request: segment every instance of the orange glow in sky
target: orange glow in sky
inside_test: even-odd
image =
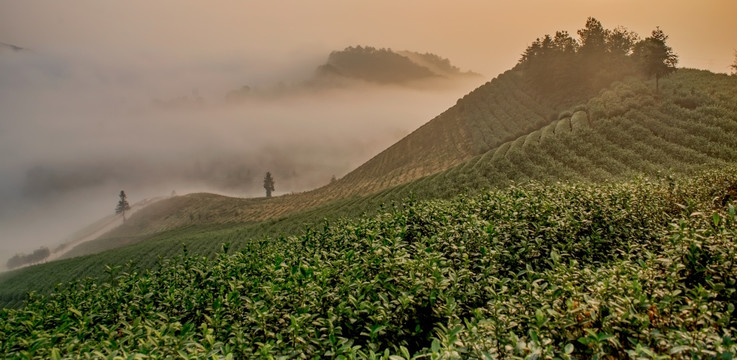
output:
[[[597,18],[608,28],[622,25],[646,37],[655,26],[660,26],[670,37],[670,44],[680,56],[680,66],[708,69],[717,72],[728,72],[737,44],[737,0],[693,0],[561,0],[482,1],[392,0],[356,1],[334,0],[307,1],[239,0],[201,1],[192,0],[118,1],[77,0],[45,1],[0,1],[0,41],[33,48],[62,47],[104,58],[108,56],[137,63],[149,61],[174,62],[182,58],[211,58],[248,55],[281,58],[306,54],[320,54],[352,45],[363,45],[432,52],[449,58],[462,68],[478,71],[490,78],[514,65],[523,49],[537,37],[560,29],[574,33],[583,26],[588,15]]]

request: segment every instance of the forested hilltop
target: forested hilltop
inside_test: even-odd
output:
[[[317,71],[318,77],[324,79],[334,77],[339,77],[362,80],[370,82],[389,84],[400,84],[436,78],[469,77],[477,77],[481,75],[471,72],[463,72],[458,68],[452,65],[449,60],[431,53],[421,53],[409,51],[401,51],[397,52],[384,48],[378,49],[371,46],[360,46],[348,47],[341,51],[335,51],[330,54],[325,64],[320,66]]]
[[[536,40],[525,51],[517,66],[458,100],[457,104],[341,179],[310,192],[266,199],[234,199],[211,194],[193,194],[162,201],[133,214],[123,226],[78,250],[82,256],[3,274],[0,284],[0,354],[10,358],[112,357],[232,358],[544,358],[577,359],[733,358],[736,353],[737,253],[737,76],[675,68],[677,58],[659,28],[643,39],[623,28],[608,30],[590,18],[576,39],[562,32]],[[593,66],[595,58],[613,69]],[[558,70],[552,63],[576,65]]]
[[[553,35],[547,35],[537,39],[525,49],[516,68],[524,73],[527,81],[531,82],[538,93],[552,101],[566,105],[570,105],[583,97],[589,96],[610,85],[613,81],[622,80],[629,76],[642,76],[646,78],[655,78],[657,91],[659,79],[675,71],[678,58],[672,48],[667,45],[668,36],[658,27],[647,37],[643,39],[638,34],[620,26],[607,30],[596,18],[588,18],[584,28],[577,31],[579,38],[575,39],[566,31],[558,31]]]

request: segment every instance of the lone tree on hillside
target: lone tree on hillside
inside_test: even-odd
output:
[[[635,44],[633,55],[640,65],[645,74],[649,76],[655,76],[656,82],[656,91],[659,90],[659,79],[675,71],[678,60],[678,56],[673,52],[672,48],[666,45],[666,41],[669,37],[657,26],[651,36]]]
[[[732,70],[732,75],[737,75],[737,51],[735,51],[734,56],[734,63],[730,66]]]
[[[267,172],[264,179],[264,187],[266,191],[266,197],[271,197],[271,193],[275,190],[274,184],[275,184],[274,180],[271,175],[270,172]]]
[[[127,200],[127,196],[123,190],[122,189],[119,195],[120,199],[116,208],[115,213],[117,214],[121,214],[123,215],[123,219],[124,223],[126,221],[125,212],[131,209],[130,205]]]

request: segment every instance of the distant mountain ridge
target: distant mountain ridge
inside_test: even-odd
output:
[[[390,83],[399,84],[436,78],[471,77],[477,77],[481,75],[470,71],[464,73],[457,67],[451,64],[449,60],[432,53],[422,53],[410,51],[394,51],[390,49],[358,46],[350,46],[341,51],[335,51],[330,54],[326,63],[318,67],[317,72],[318,78],[331,77],[342,77],[362,80],[370,82],[386,84]]]

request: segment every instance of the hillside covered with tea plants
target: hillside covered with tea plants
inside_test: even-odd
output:
[[[153,269],[144,271],[118,266],[108,267],[102,281],[80,280],[48,296],[32,296],[21,309],[0,309],[0,353],[5,358],[317,358],[562,358],[731,358],[737,350],[735,341],[737,290],[737,246],[735,208],[737,197],[737,169],[733,167],[685,178],[641,179],[596,185],[534,183],[445,200],[410,201],[380,209],[375,216],[328,222],[294,236],[252,241],[236,252],[226,243],[215,257],[199,257],[180,247],[179,256],[161,260]]]

